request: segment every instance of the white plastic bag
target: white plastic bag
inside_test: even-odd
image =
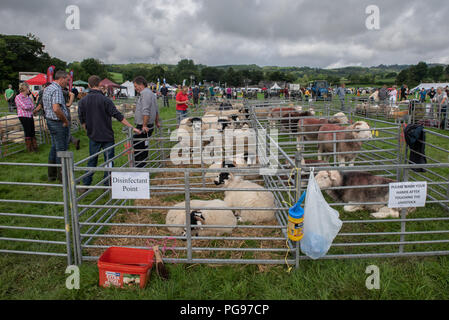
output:
[[[304,225],[304,236],[301,242],[301,251],[310,258],[315,260],[324,257],[328,252],[333,241],[339,232],[343,224],[339,217],[339,212],[331,208],[324,198],[320,189],[315,179],[313,171],[310,174],[305,204]]]

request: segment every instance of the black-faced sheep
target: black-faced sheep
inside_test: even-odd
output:
[[[233,228],[202,228],[203,225],[226,226],[236,227],[238,221],[231,210],[210,210],[206,208],[226,208],[228,207],[224,201],[220,200],[203,201],[201,200],[190,200],[190,208],[205,208],[203,209],[192,209],[190,214],[192,235],[195,236],[216,236],[233,233]],[[166,221],[166,225],[186,225],[186,213],[184,209],[173,209],[167,212]],[[177,236],[185,235],[185,228],[177,227],[167,227],[170,233]],[[187,203],[183,202],[175,205],[174,207],[184,208]]]
[[[219,180],[215,185],[220,185],[224,184],[225,188],[230,189],[230,191],[225,191],[225,198],[224,200],[228,207],[257,208],[275,208],[275,199],[273,193],[266,191],[262,191],[266,188],[252,182],[242,179],[242,177],[236,176],[230,173],[220,173]],[[241,222],[249,222],[255,224],[269,222],[275,220],[275,210],[246,210],[236,210],[236,215]],[[232,191],[232,189],[259,189],[260,191]]]
[[[383,187],[361,188],[358,189],[326,190],[326,192],[334,201],[350,204],[343,208],[345,212],[354,212],[362,210],[375,210],[371,215],[375,218],[386,218],[388,217],[399,218],[400,214],[398,209],[390,209],[386,204],[378,205],[349,205],[352,203],[375,202],[381,202],[388,203],[389,197],[389,184],[395,182],[394,180],[374,175],[364,172],[349,172],[327,171],[321,171],[316,176],[316,181],[321,189],[337,187],[362,186],[379,185],[386,185]],[[408,210],[413,211],[414,209]]]

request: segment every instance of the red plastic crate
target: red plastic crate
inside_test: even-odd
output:
[[[101,287],[111,287],[111,286],[123,288],[132,287],[136,287],[145,288],[149,279],[154,260],[154,250],[149,250],[135,249],[129,248],[111,247],[104,252],[98,261],[99,275],[99,283]]]

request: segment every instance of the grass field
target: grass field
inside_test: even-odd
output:
[[[287,273],[287,266],[272,266],[263,268],[243,265],[229,266],[185,265],[170,265],[171,276],[169,281],[163,282],[153,273],[148,287],[144,290],[131,290],[103,289],[98,287],[98,271],[95,263],[85,262],[81,267],[81,290],[67,290],[65,284],[67,275],[65,274],[66,262],[65,258],[54,258],[8,254],[0,254],[0,299],[82,299],[86,300],[105,299],[175,299],[192,300],[229,299],[234,300],[247,299],[251,300],[342,299],[352,300],[365,299],[449,299],[449,257],[351,260],[307,261],[300,262],[300,269]],[[15,199],[39,199],[43,200],[60,199],[60,189],[45,187],[40,188],[4,186],[0,185],[0,198]],[[23,169],[2,167],[0,174],[0,181],[46,182],[46,169],[32,168]],[[31,213],[36,211],[56,215],[60,214],[61,207],[48,208],[41,205],[22,205],[1,203],[0,212],[14,212]],[[41,147],[39,154],[17,154],[1,161],[22,162],[46,163],[49,150],[49,145]],[[369,265],[377,265],[380,270],[380,290],[369,291],[364,284],[368,276],[365,272]],[[88,154],[88,139],[82,131],[74,135],[81,139],[82,150],[75,152],[75,161],[85,158]],[[168,109],[161,108],[161,117],[165,119],[174,117],[174,105]],[[0,224],[20,224],[20,219],[2,217]],[[124,138],[120,125],[115,121],[116,142]],[[440,207],[432,205],[425,214],[430,215]],[[44,226],[56,228],[57,222]],[[32,238],[34,232],[30,232],[25,236],[21,236]],[[5,236],[6,232],[0,229],[0,237]],[[0,108],[4,110],[5,104],[3,99]],[[20,233],[7,234],[20,237]],[[95,179],[100,180],[100,174],[96,174]]]

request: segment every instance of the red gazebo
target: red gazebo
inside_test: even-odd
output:
[[[43,85],[47,83],[47,79],[46,75],[41,73],[31,79],[24,81],[30,85]]]

